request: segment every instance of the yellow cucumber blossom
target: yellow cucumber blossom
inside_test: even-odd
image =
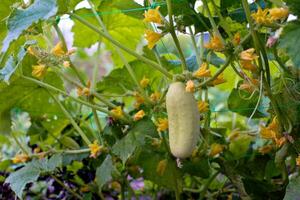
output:
[[[299,166],[300,166],[300,155],[298,155],[298,157],[296,159],[296,165]]]
[[[40,79],[44,77],[47,71],[47,67],[45,65],[41,64],[37,65],[32,66],[32,76],[37,78]]]
[[[158,132],[162,132],[168,129],[168,119],[166,118],[159,118],[158,121],[157,126],[157,130]]]
[[[200,67],[199,66],[198,70],[193,73],[193,76],[197,78],[211,77],[211,72],[209,68],[208,70],[208,64],[204,62],[205,63],[202,63]]]
[[[64,61],[63,64],[64,67],[67,68],[71,66],[69,65],[71,65],[69,61]]]
[[[77,87],[77,95],[80,96],[89,96],[90,95],[90,91],[91,83],[89,80],[87,83],[87,86],[82,88],[83,87]]]
[[[158,175],[162,176],[164,173],[166,169],[168,162],[168,160],[166,159],[162,160],[158,163],[158,164],[156,168],[156,171]]]
[[[144,88],[145,88],[149,85],[150,81],[149,79],[144,76],[142,80],[140,82],[141,87]]]
[[[289,10],[286,8],[273,8],[269,10],[269,14],[270,14],[272,20],[283,20],[287,18],[289,14]]]
[[[150,95],[150,99],[154,102],[160,101],[159,100],[161,96],[161,94],[160,93],[156,91],[157,92],[155,92]]]
[[[245,50],[240,53],[240,59],[243,60],[252,61],[256,60],[259,56],[258,57],[255,53],[255,49],[254,48],[250,48],[250,49]]]
[[[210,148],[210,153],[208,154],[212,157],[213,157],[221,153],[222,151],[223,153],[224,147],[225,146],[217,143],[213,143]]]
[[[125,115],[124,114],[121,106],[118,106],[114,108],[110,111],[114,114],[114,118],[121,118]]]
[[[142,119],[145,115],[145,112],[143,110],[139,110],[134,116],[134,121],[138,121]]]
[[[30,159],[28,155],[23,153],[19,154],[16,154],[14,158],[13,157],[12,161],[14,164],[20,163],[24,163],[28,161]]]
[[[101,147],[96,140],[93,142],[93,143],[88,145],[90,150],[90,157],[95,158],[99,156],[103,148],[102,149],[102,145]]]
[[[267,145],[265,146],[264,146],[258,149],[259,152],[264,155],[265,154],[266,154],[272,151],[273,150],[273,146],[271,145]]]
[[[195,92],[195,85],[193,81],[192,80],[188,80],[190,81],[187,81],[185,90],[187,91],[185,92],[190,92],[191,93]]]
[[[263,10],[259,7],[256,13],[252,13],[251,15],[253,19],[254,19],[257,24],[271,24],[273,20],[272,19],[269,15],[268,17],[268,13],[269,11],[270,10],[266,9]]]
[[[232,41],[234,46],[235,46],[239,45],[241,40],[241,36],[239,32],[235,33],[235,34]]]
[[[162,36],[162,34],[158,33],[155,32],[150,30],[146,30],[145,33],[145,37],[148,42],[148,48],[151,49],[153,48],[160,39]]]
[[[203,101],[198,101],[198,104],[197,102],[199,112],[202,113],[207,112],[209,109],[209,104],[207,102]]]
[[[134,103],[134,107],[137,108],[139,108],[141,104],[142,104],[146,101],[145,100],[142,96],[137,93],[134,94],[134,95],[136,102]]]
[[[217,78],[212,81],[212,85],[214,85],[215,86],[226,82],[226,79],[225,81],[224,76],[222,72]]]
[[[150,9],[146,12],[144,14],[145,17],[143,21],[145,22],[149,22],[147,23],[151,22],[159,24],[162,24],[162,18],[159,12],[160,7],[159,6],[154,9]]]
[[[205,44],[204,47],[215,51],[220,51],[224,50],[225,47],[220,37],[219,36],[215,34],[214,36],[213,34],[213,36],[208,43]]]
[[[254,62],[247,60],[240,60],[240,63],[243,69],[253,72],[256,72],[257,70],[257,68],[255,64],[252,63]]]
[[[56,56],[64,56],[67,52],[66,53],[63,49],[63,43],[62,42],[58,42],[55,46],[51,51],[51,53],[55,55]]]

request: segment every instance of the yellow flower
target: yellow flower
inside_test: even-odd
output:
[[[240,53],[240,58],[241,60],[250,61],[256,60],[259,56],[258,57],[255,53],[255,49],[254,48],[250,48],[250,49],[245,50]]]
[[[36,56],[38,55],[38,52],[34,47],[30,46],[27,48],[27,52],[31,55]]]
[[[233,38],[233,41],[232,41],[234,45],[235,46],[239,45],[241,40],[241,36],[239,32],[235,33],[235,34]]]
[[[64,61],[63,64],[64,67],[66,68],[70,67],[70,62],[68,61]]]
[[[29,160],[29,156],[27,154],[21,153],[23,154],[19,154],[15,155],[15,156],[12,160],[12,161],[14,164],[27,162]]]
[[[273,150],[273,146],[271,145],[267,145],[265,146],[264,146],[258,149],[259,152],[264,155],[265,154],[266,154],[272,151]]]
[[[114,189],[116,191],[120,192],[121,190],[121,184],[117,181],[113,181],[110,185],[112,189]]]
[[[269,129],[274,131],[276,134],[276,138],[279,134],[279,123],[276,116],[275,116],[272,121],[268,126]]]
[[[156,171],[159,176],[162,176],[164,173],[166,169],[168,162],[168,160],[166,159],[162,160],[158,163],[158,164],[156,168]]]
[[[162,132],[168,129],[168,119],[166,118],[159,118],[158,121],[157,126],[157,130],[158,132]]]
[[[282,138],[277,139],[279,138],[274,138],[274,140],[276,144],[276,145],[278,148],[283,147],[281,146],[287,142],[285,141],[287,141],[285,137],[280,137]]]
[[[146,30],[145,32],[146,36],[145,37],[148,42],[148,48],[151,49],[155,46],[155,44],[159,41],[162,36],[162,34],[158,33],[155,32],[150,30]]]
[[[296,159],[296,165],[300,166],[300,155],[298,155],[298,157]]]
[[[154,102],[160,101],[159,100],[161,96],[161,94],[160,93],[156,91],[157,92],[155,92],[150,95],[150,99]]]
[[[136,101],[134,105],[136,107],[134,108],[139,108],[141,104],[142,104],[146,101],[145,100],[142,96],[137,93],[135,93],[134,96]]]
[[[90,157],[95,158],[100,155],[101,151],[102,151],[102,147],[100,146],[96,140],[93,142],[93,143],[88,145],[90,150]]]
[[[118,106],[111,110],[111,111],[114,115],[115,118],[122,118],[124,115],[123,111],[121,106]]]
[[[143,21],[146,22],[151,22],[159,24],[162,24],[162,20],[161,16],[159,12],[159,8],[160,8],[159,6],[154,9],[149,9],[147,12],[146,11],[144,15],[145,17]]]
[[[136,121],[140,120],[145,116],[145,112],[142,110],[138,111],[134,116],[134,121]]]
[[[47,71],[47,67],[45,65],[41,64],[37,65],[32,66],[32,76],[37,78],[39,79],[43,78]]]
[[[198,104],[197,102],[199,112],[203,113],[208,111],[209,109],[209,104],[207,102],[203,101],[198,101]]]
[[[224,46],[223,42],[222,42],[220,37],[216,35],[213,35],[213,36],[208,43],[205,44],[204,47],[215,51],[220,51],[224,50],[225,46]]]
[[[63,49],[63,43],[62,42],[58,42],[55,46],[51,51],[51,53],[57,56],[62,56],[66,54],[66,53]]]
[[[260,82],[256,79],[251,79],[251,82],[244,81],[244,83],[239,86],[240,91],[241,90],[245,90],[249,92],[250,93],[252,93],[256,88],[256,87],[259,83]]]
[[[253,72],[257,71],[256,65],[252,63],[254,62],[246,60],[241,60],[240,63],[243,69]]]
[[[259,7],[256,13],[251,14],[251,15],[257,24],[268,24],[272,23],[272,20],[268,15],[269,10],[267,9],[262,10],[260,7]]]
[[[224,145],[219,144],[217,143],[213,143],[210,148],[210,153],[209,155],[213,157],[218,154],[222,152],[224,149]]]
[[[222,74],[220,74],[217,78],[212,81],[212,85],[215,85],[213,86],[218,85],[226,82],[226,80],[224,79],[224,75]]]
[[[189,92],[193,93],[195,90],[195,85],[193,81],[192,80],[188,80],[190,81],[187,81],[185,90],[187,91],[185,92]]]
[[[282,20],[287,18],[289,14],[289,10],[286,8],[273,8],[269,10],[270,15],[272,20]]]
[[[236,129],[232,131],[227,138],[228,138],[229,141],[233,141],[239,137],[240,135],[240,131],[237,129]]]
[[[91,83],[89,80],[87,83],[87,86],[83,88],[79,87],[77,87],[77,95],[80,96],[89,96],[90,94],[90,89]]]
[[[276,133],[272,130],[267,127],[265,127],[261,126],[260,129],[260,134],[261,138],[266,139],[274,139],[276,137]]]
[[[208,68],[208,67],[207,63],[203,62],[205,63],[202,63],[200,67],[199,66],[198,70],[193,73],[193,76],[197,78],[211,77],[211,72]]]
[[[149,84],[150,80],[144,76],[142,80],[141,79],[140,84],[142,88],[146,88]]]

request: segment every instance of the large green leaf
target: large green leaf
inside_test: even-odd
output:
[[[24,167],[20,169],[15,172],[11,173],[5,182],[10,184],[11,189],[13,190],[20,199],[22,199],[22,194],[26,184],[36,181],[41,173],[46,173],[54,171],[56,168],[61,166],[62,164],[62,159],[61,155],[55,155],[50,158],[51,159],[34,160],[31,162],[27,163]]]
[[[289,8],[289,11],[295,15],[299,16],[300,14],[299,0],[284,0]]]
[[[180,190],[181,182],[182,181],[181,177],[181,173],[177,167],[177,165],[175,161],[170,159],[168,159],[163,155],[153,152],[148,149],[143,149],[140,153],[138,160],[138,164],[142,167],[143,171],[143,177],[148,180],[150,180],[159,185],[162,186],[175,190],[176,188]],[[157,168],[160,161],[164,160],[166,159],[166,163],[165,170],[164,168],[163,173],[159,174],[157,171]]]
[[[137,3],[133,0],[102,0],[100,4],[99,5],[98,10],[104,15],[110,15],[115,13],[111,11],[113,10],[111,9],[115,8],[119,10],[123,13],[132,17],[139,18],[137,19],[141,19],[145,16],[143,16],[144,11],[144,7]]]
[[[230,94],[227,101],[229,110],[233,112],[237,113],[243,116],[250,117],[251,115],[254,111],[256,107],[257,102],[259,98],[259,95],[257,91],[251,98],[251,94],[245,91],[236,89],[233,89]],[[253,118],[259,118],[268,116],[268,113],[267,113],[269,101],[266,97],[262,97],[260,103],[253,116]]]
[[[125,93],[124,88],[135,91],[135,85],[130,76],[126,68],[124,66],[123,68],[119,68],[115,69],[107,76],[103,78],[104,79],[97,83],[97,89],[102,92],[106,93],[110,93],[121,94]],[[161,73],[153,70],[152,68],[145,64],[140,61],[132,61],[130,64],[138,80],[143,80],[141,79],[145,76],[150,79],[152,85],[152,83],[157,79],[162,77]]]
[[[0,81],[4,80],[7,83],[9,83],[10,78],[16,70],[23,60],[24,56],[25,58],[26,52],[25,47],[28,45],[33,44],[36,42],[34,41],[29,41],[24,44],[24,45],[20,47],[18,54],[16,57],[15,59],[15,57],[11,55],[6,62],[4,67],[0,70]]]
[[[142,36],[144,32],[144,25],[142,21],[126,15],[122,13],[118,13],[119,10],[115,9],[111,10],[116,13],[112,15],[102,15],[103,21],[110,35],[116,40],[121,43],[125,46],[134,50],[136,49],[138,45],[141,41]],[[74,25],[72,29],[74,33],[74,45],[78,47],[89,47],[93,44],[100,40],[102,40],[99,35],[76,20],[74,20]],[[115,66],[122,66],[123,64],[114,46],[110,42],[105,39],[102,39],[104,44],[106,49],[111,52],[112,56]],[[75,10],[75,14],[79,15],[84,18],[92,24],[98,27],[100,26],[96,19],[93,15],[91,10],[83,8],[76,11]],[[128,54],[124,50],[123,52],[127,61],[131,61],[135,59],[134,57]]]
[[[125,163],[127,159],[131,156],[137,147],[145,144],[145,137],[148,136],[154,136],[157,134],[156,127],[150,119],[144,119],[142,120],[137,122],[133,128],[129,131],[127,135],[117,142],[112,148],[112,152],[116,155],[120,157],[123,162],[124,163]]]
[[[300,189],[299,191],[300,183],[300,178],[299,176],[297,177],[292,179],[289,183],[287,187],[286,192],[284,198],[284,200],[298,200],[300,196]]]
[[[284,27],[283,32],[279,40],[279,47],[285,49],[286,52],[289,56],[295,65],[295,67],[300,68],[300,58],[298,54],[300,49],[300,37],[299,39],[300,31],[300,22],[298,21],[294,21],[289,23]]]
[[[100,189],[101,189],[103,185],[112,179],[112,172],[114,171],[114,167],[112,161],[112,159],[110,155],[108,155],[101,165],[97,168],[96,173],[96,181]]]
[[[31,26],[32,24],[37,22],[40,20],[44,20],[48,19],[56,14],[57,10],[56,4],[56,0],[46,0],[48,1],[40,0],[36,0],[31,6],[25,9],[16,9],[12,12],[7,21],[8,33],[6,37],[3,42],[2,51],[3,52],[5,52],[9,47],[9,46],[12,41],[17,39],[23,32],[25,30]]]
[[[6,34],[7,30],[6,24],[5,22],[5,18],[9,15],[11,11],[11,6],[18,0],[3,0],[1,1],[0,12],[0,41],[2,41]],[[0,46],[1,48],[1,43]]]

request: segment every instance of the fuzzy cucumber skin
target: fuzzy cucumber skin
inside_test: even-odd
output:
[[[169,136],[170,148],[171,152],[175,157],[180,158],[185,158],[190,157],[192,153],[197,144],[199,138],[200,132],[199,124],[200,116],[195,98],[194,98],[193,94],[185,91],[185,84],[181,82],[173,82],[170,86],[166,96],[166,106],[168,115],[169,131]]]

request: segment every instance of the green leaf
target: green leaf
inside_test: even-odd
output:
[[[25,187],[27,183],[35,182],[38,178],[40,174],[40,170],[35,167],[30,163],[31,164],[28,164],[24,167],[17,171],[10,174],[8,178],[6,179],[5,183],[9,183],[11,188],[21,200],[22,198],[22,194]]]
[[[234,88],[231,92],[227,102],[228,103],[228,107],[231,111],[239,114],[243,116],[250,117],[250,116],[253,112],[256,106],[259,96],[258,92],[256,92],[250,99],[251,94],[245,91],[239,90]],[[254,118],[260,118],[268,116],[268,115],[267,111],[269,102],[268,98],[262,97],[261,101],[253,117]]]
[[[284,28],[280,38],[279,41],[279,47],[284,49],[290,58],[293,62],[295,67],[300,68],[300,58],[298,54],[300,49],[300,42],[299,38],[300,32],[300,22],[298,21],[292,21],[294,22],[289,22]]]
[[[299,0],[284,0],[289,8],[289,12],[290,10],[292,14],[299,16],[300,14]]]
[[[22,46],[21,46],[16,59],[11,55],[6,62],[4,67],[0,70],[0,81],[4,80],[7,83],[9,83],[10,78],[16,70],[23,60],[24,56],[25,58],[26,52],[25,47],[27,46],[35,43],[35,41],[28,41]]]
[[[116,143],[112,148],[112,152],[116,155],[120,157],[124,164],[127,160],[133,153],[138,146],[141,146],[145,144],[145,137],[148,136],[154,136],[157,134],[156,127],[150,119],[144,119],[142,120],[137,122],[134,126],[128,133],[128,134]]]
[[[285,192],[284,200],[298,200],[300,196],[300,189],[299,191],[300,183],[300,178],[299,176],[295,178],[291,179],[286,189],[286,194]]]
[[[58,154],[53,156],[49,159],[47,158],[40,160],[32,160],[34,161],[28,163],[22,168],[10,174],[8,178],[6,179],[5,183],[9,183],[11,188],[21,200],[22,198],[22,194],[26,184],[36,181],[41,173],[48,173],[54,171],[58,166],[59,168],[62,164],[62,155]]]
[[[113,167],[112,159],[110,155],[108,155],[101,165],[101,166],[98,167],[96,171],[96,181],[100,189],[104,186],[103,185],[112,179],[112,175],[111,175],[114,170],[114,165]]]
[[[112,38],[113,38],[127,47],[131,49],[135,50],[140,42],[145,29],[142,21],[126,15],[121,13],[117,13],[112,15],[103,15],[103,22]],[[74,45],[78,47],[89,47],[99,41],[103,41],[105,45],[105,49],[111,52],[112,57],[115,66],[119,67],[123,65],[123,63],[120,58],[114,46],[107,40],[100,37],[99,35],[76,20],[74,20],[74,25],[72,29],[74,33]],[[79,15],[85,18],[88,22],[99,28],[99,24],[93,14],[91,10],[83,8],[75,11],[75,14]],[[130,62],[136,58],[121,50],[124,54],[127,61]],[[119,10],[114,9],[113,11],[118,12]]]
[[[238,159],[244,156],[248,150],[251,142],[253,140],[251,136],[246,135],[242,135],[235,140],[231,142],[229,146],[229,150],[233,155],[236,159]]]
[[[176,188],[180,188],[182,179],[181,178],[181,174],[179,170],[175,161],[167,158],[167,162],[166,167],[163,173],[164,174],[159,175],[157,172],[157,167],[160,161],[166,159],[165,155],[163,155],[153,152],[148,149],[143,149],[140,153],[138,160],[138,164],[142,167],[143,171],[143,177],[148,180],[150,180],[159,185],[162,186],[175,190]]]
[[[135,85],[130,76],[126,68],[124,67],[122,68],[118,68],[113,70],[110,74],[105,77],[99,82],[97,84],[97,89],[102,92],[105,93],[123,94],[126,92],[124,89],[132,90],[136,90]],[[131,62],[130,63],[138,81],[143,80],[141,79],[145,76],[150,79],[150,83],[153,87],[154,80],[156,80],[162,77],[161,73],[156,71],[152,71],[154,70],[142,62],[136,60]],[[157,83],[157,81],[154,82]]]
[[[104,14],[110,14],[114,8],[119,10],[121,12],[126,15],[140,19],[144,18],[144,7],[137,3],[133,0],[102,0],[98,7],[98,10]]]
[[[183,172],[188,173],[191,175],[196,176],[203,178],[208,178],[210,174],[210,170],[209,161],[207,158],[196,158],[189,161],[183,161],[182,166],[182,168]]]
[[[46,0],[48,1],[40,0],[36,0],[31,6],[25,9],[15,9],[11,14],[8,19],[7,24],[8,30],[8,34],[5,39],[4,39],[2,48],[2,52],[5,52],[9,47],[10,43],[14,40],[15,40],[21,35],[23,31],[30,27],[32,24],[37,22],[40,20],[46,20],[55,15],[57,11],[56,2],[56,0]]]

